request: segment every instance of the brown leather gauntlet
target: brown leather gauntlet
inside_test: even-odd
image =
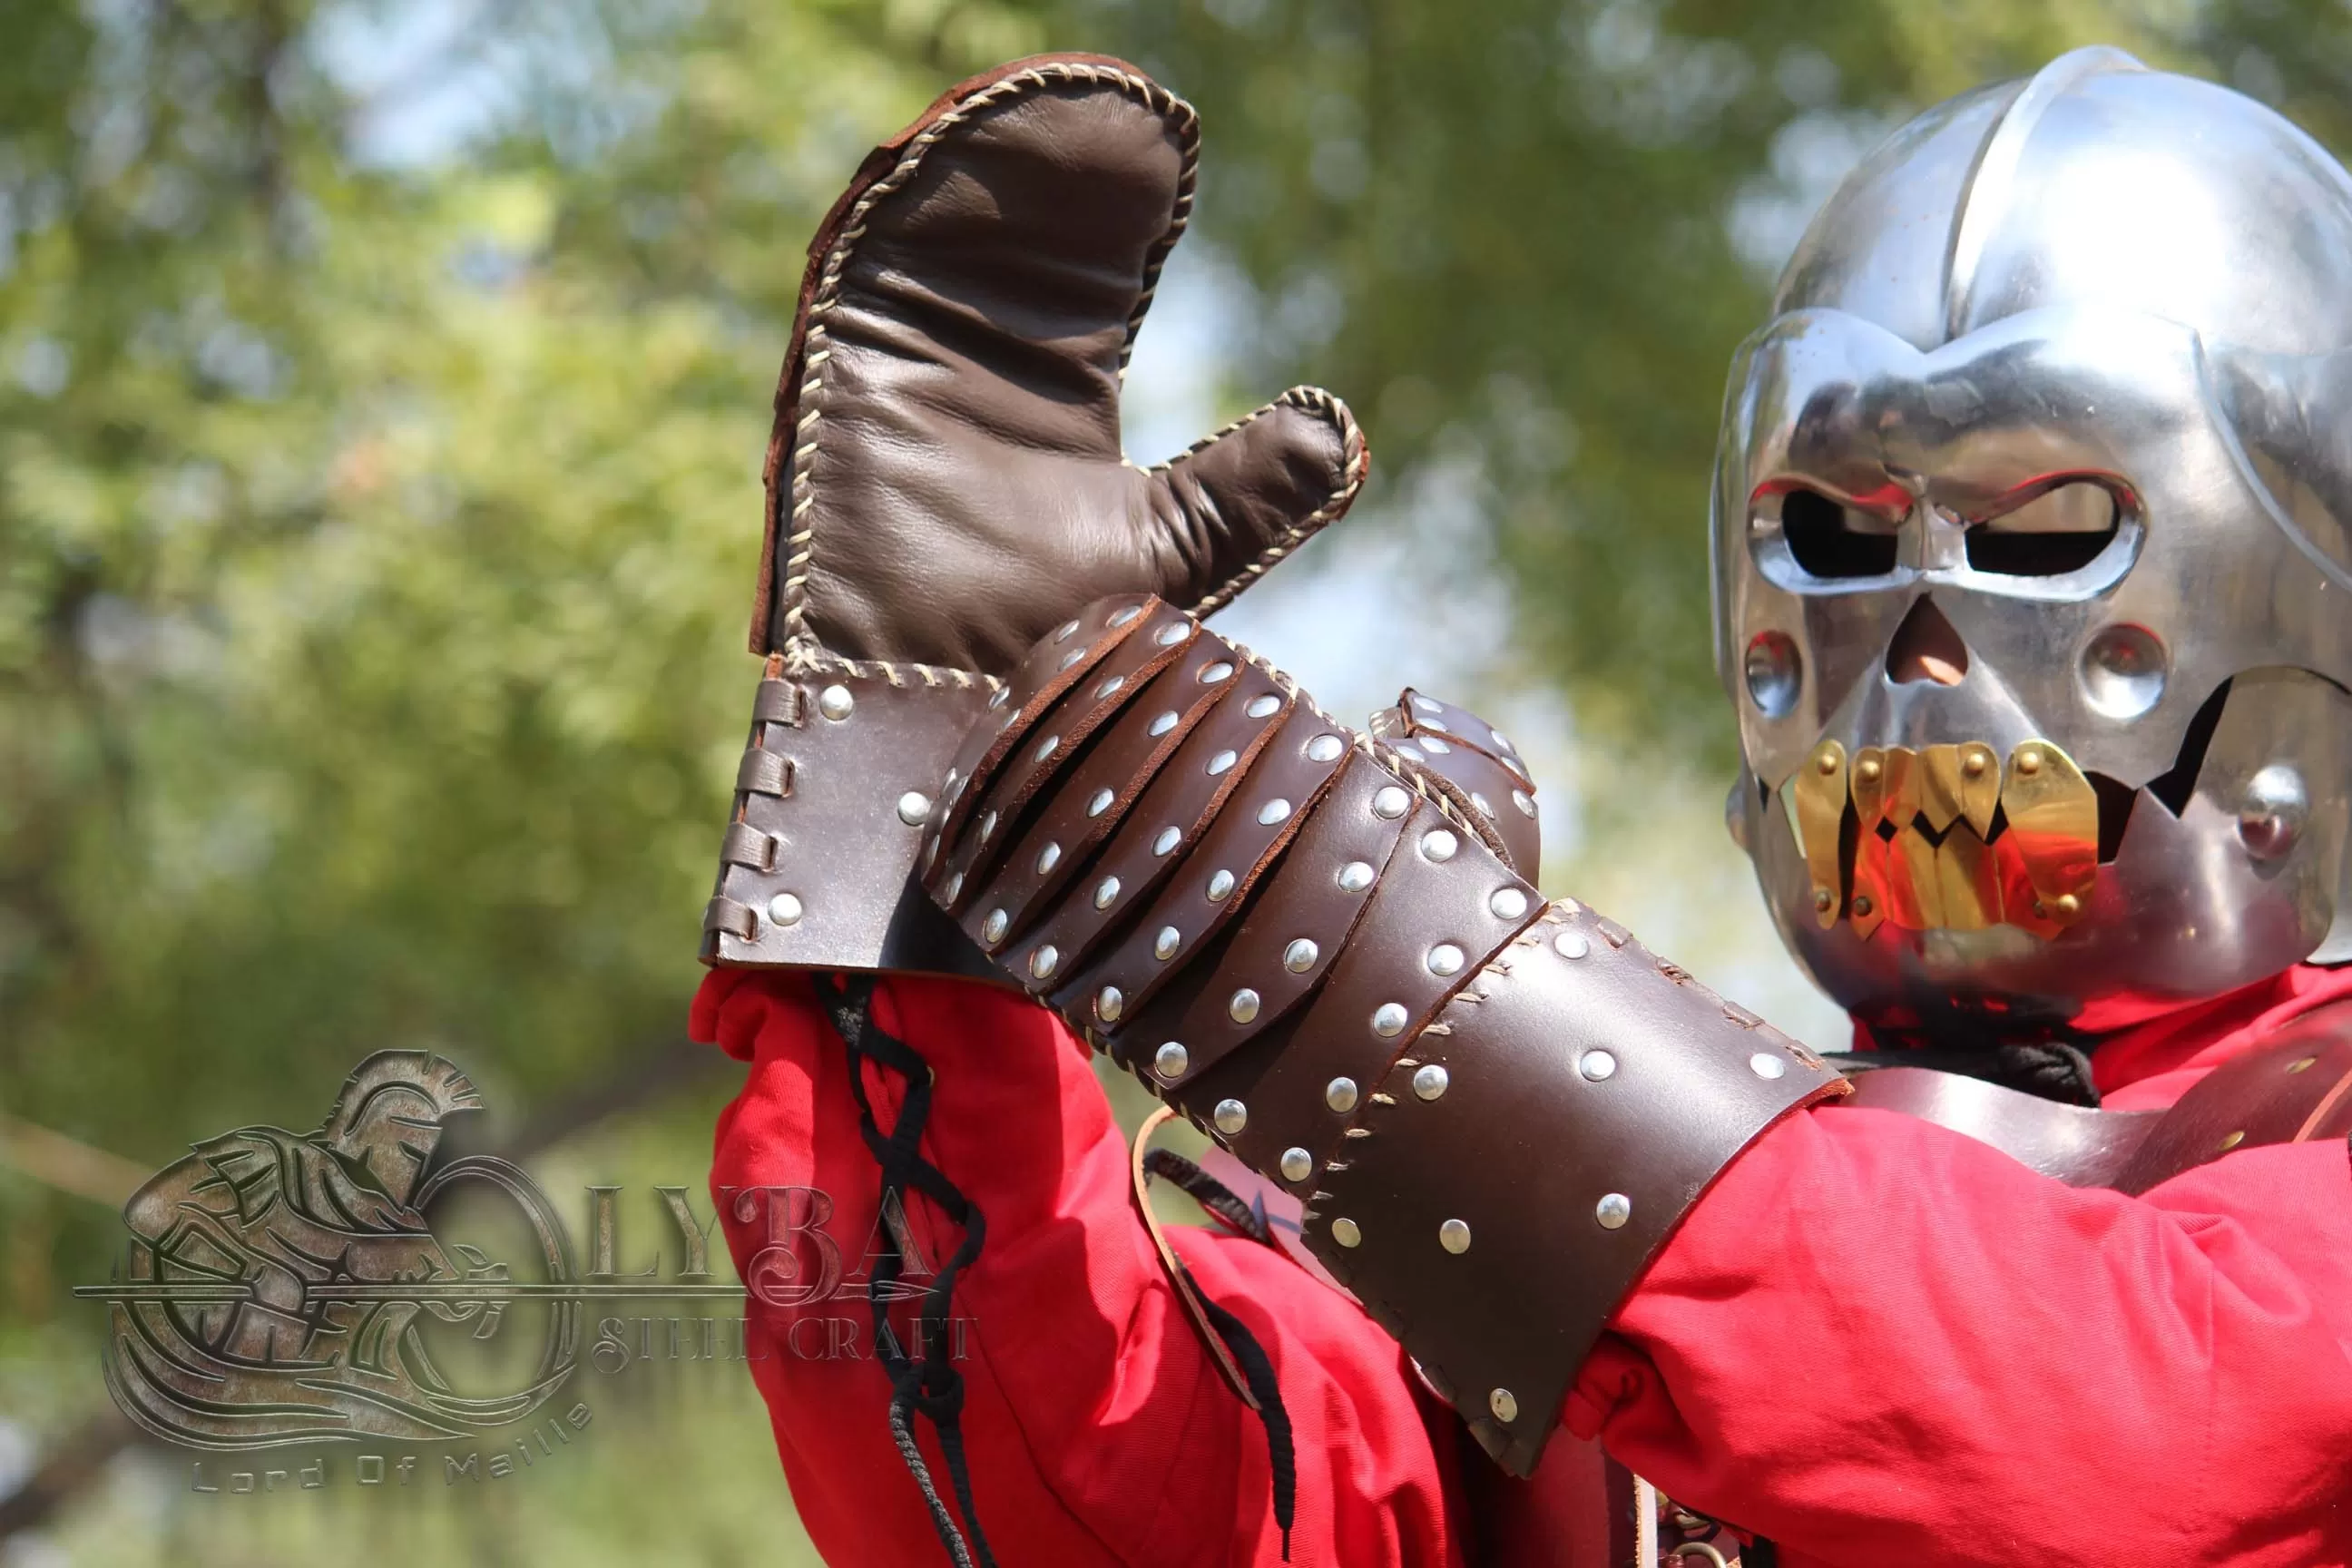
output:
[[[1035,639],[1101,594],[1153,591],[1207,614],[1347,510],[1367,470],[1365,443],[1341,403],[1315,388],[1295,388],[1167,463],[1146,468],[1126,462],[1119,441],[1119,381],[1160,272],[1192,213],[1200,125],[1192,109],[1130,66],[1104,57],[1068,54],[1017,61],[956,86],[866,160],[814,240],[778,394],[752,647],[768,657],[704,931],[703,959],[716,964],[994,973],[908,880],[919,828],[954,748],[1003,675]]]
[[[963,744],[922,852],[925,887],[991,957],[1221,1143],[1305,1199],[1307,1242],[1458,1407],[1490,1454],[1521,1475],[1532,1471],[1577,1368],[1644,1266],[1715,1175],[1776,1118],[1845,1087],[1814,1055],[1646,952],[1615,923],[1534,889],[1535,810],[1524,768],[1505,740],[1475,718],[1412,692],[1366,736],[1336,724],[1287,680],[1159,600],[1129,595],[1096,603],[1034,650]]]

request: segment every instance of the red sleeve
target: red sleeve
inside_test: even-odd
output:
[[[1213,1565],[1280,1561],[1265,1429],[1218,1374],[1164,1279],[1129,1198],[1128,1153],[1082,1046],[1046,1012],[1014,995],[969,983],[894,976],[877,990],[876,1020],[931,1063],[936,1096],[921,1149],[985,1217],[985,1246],[954,1291],[965,1436],[982,1530],[1001,1563]],[[751,1064],[746,1086],[719,1121],[712,1182],[740,1272],[793,1305],[751,1302],[750,1352],[803,1523],[829,1563],[934,1564],[943,1560],[929,1516],[885,1421],[889,1385],[867,1351],[869,1311],[856,1279],[877,1224],[879,1171],[860,1138],[845,1054],[803,976],[713,973],[695,1002],[694,1032]],[[1274,1362],[1294,1433],[1298,1475],[1292,1561],[1354,1564],[1460,1563],[1450,1514],[1451,1414],[1424,1408],[1397,1347],[1350,1302],[1259,1245],[1180,1227],[1178,1244],[1205,1293],[1244,1322]],[[958,1239],[926,1200],[915,1202],[909,1225],[934,1266]],[[899,1080],[869,1068],[866,1080],[886,1130],[899,1110]],[[944,1495],[947,1472],[927,1426],[922,1445]]]
[[[1567,1422],[1673,1496],[1776,1540],[1787,1563],[2046,1563],[2134,1561],[2271,1565],[2342,1563],[2352,1541],[2352,1173],[2340,1142],[2244,1150],[2140,1197],[2064,1187],[1959,1134],[1891,1113],[1840,1109],[1793,1117],[1733,1164],[1674,1237],[1585,1368],[1568,1405]]]

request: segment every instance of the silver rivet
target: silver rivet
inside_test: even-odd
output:
[[[1497,1420],[1507,1425],[1517,1421],[1518,1411],[1516,1398],[1509,1389],[1497,1387],[1490,1392],[1488,1402],[1490,1410]]]
[[[1536,817],[1538,814],[1535,804],[1526,792],[1515,789],[1510,796],[1515,806],[1523,816],[1531,819]]]
[[[1595,1218],[1603,1228],[1613,1230],[1623,1227],[1630,1220],[1632,1209],[1630,1198],[1620,1193],[1611,1193],[1603,1196],[1595,1206]]]
[[[1441,718],[1431,716],[1423,719],[1420,721],[1423,728],[1446,732],[1450,732],[1450,727]],[[1432,709],[1433,715],[1437,710]]]
[[[1787,1065],[1783,1058],[1769,1052],[1758,1052],[1750,1057],[1748,1064],[1752,1071],[1759,1078],[1769,1080],[1780,1079],[1786,1074]]]
[[[1449,1254],[1459,1255],[1467,1251],[1471,1245],[1471,1231],[1467,1224],[1458,1218],[1448,1218],[1439,1226],[1439,1238],[1442,1246]]]
[[[1028,967],[1033,977],[1042,980],[1051,976],[1057,965],[1059,956],[1057,949],[1053,944],[1045,944],[1035,950],[1031,956]]]
[[[1114,985],[1105,985],[1099,992],[1096,1000],[1096,1014],[1103,1023],[1116,1023],[1123,1013],[1124,1002],[1123,991]]]
[[[1277,696],[1268,693],[1253,700],[1245,709],[1247,716],[1254,719],[1264,719],[1275,713],[1281,707],[1281,700]]]
[[[1374,1032],[1383,1037],[1393,1037],[1401,1034],[1409,1020],[1410,1014],[1401,1004],[1391,1002],[1381,1005],[1373,1014],[1371,1022]]]
[[[1126,683],[1126,677],[1115,675],[1101,682],[1095,690],[1094,697],[1097,700],[1108,698],[1123,689]]]
[[[1517,921],[1525,915],[1528,907],[1528,900],[1519,889],[1506,887],[1497,889],[1489,899],[1490,911],[1498,918],[1507,921]]]
[[[1061,858],[1061,848],[1057,842],[1050,841],[1040,851],[1035,864],[1037,874],[1042,876],[1051,872]]]
[[[1074,618],[1059,628],[1055,635],[1054,640],[1057,642],[1066,641],[1076,632],[1081,623],[1078,619]]]
[[[767,908],[769,919],[775,924],[785,926],[795,924],[802,919],[804,911],[802,902],[797,897],[788,892],[776,894],[769,902]]]
[[[919,792],[911,791],[900,795],[897,805],[897,814],[903,822],[910,826],[919,826],[926,820],[931,809],[930,798]]]
[[[983,845],[992,835],[998,824],[998,816],[992,809],[984,813],[979,826],[979,838]]]
[[[1286,799],[1277,797],[1262,806],[1257,816],[1258,823],[1265,826],[1274,826],[1285,821],[1292,813],[1291,804]]]
[[[1247,1120],[1247,1110],[1244,1102],[1236,1099],[1227,1098],[1218,1101],[1213,1111],[1212,1120],[1218,1131],[1228,1136],[1237,1135],[1244,1129]]]
[[[1163,962],[1172,957],[1181,946],[1181,932],[1175,926],[1163,926],[1156,934],[1153,951],[1156,958]]]
[[[1219,776],[1233,768],[1237,761],[1237,753],[1229,749],[1221,751],[1214,754],[1207,765],[1206,771],[1210,776]]]
[[[1109,808],[1115,798],[1114,792],[1107,787],[1097,790],[1087,804],[1087,814],[1089,818],[1097,817]]]
[[[1178,828],[1171,826],[1163,828],[1154,838],[1152,847],[1154,854],[1164,857],[1174,850],[1181,841],[1181,834]]]
[[[1425,1101],[1433,1101],[1444,1095],[1450,1084],[1450,1076],[1446,1068],[1438,1063],[1423,1064],[1415,1072],[1412,1081],[1413,1090],[1417,1097]]]
[[[964,882],[964,873],[959,870],[950,876],[941,889],[942,898],[946,903],[952,904],[957,901]]]
[[[1433,735],[1424,735],[1417,738],[1421,749],[1429,754],[1437,755],[1450,754],[1451,747],[1444,742]]]
[[[1229,662],[1218,661],[1206,667],[1201,671],[1199,679],[1204,684],[1218,684],[1230,678],[1234,672],[1234,666]]]
[[[1290,942],[1285,950],[1283,962],[1286,968],[1294,973],[1302,973],[1313,967],[1319,955],[1318,944],[1310,939],[1299,938]]]
[[[1173,729],[1179,721],[1179,715],[1173,710],[1164,711],[1154,719],[1148,728],[1149,734],[1154,738],[1163,736]]]
[[[993,691],[987,704],[989,709],[993,710],[1003,707],[1009,699],[1010,688],[999,685]]]
[[[1451,943],[1441,943],[1429,950],[1425,961],[1429,973],[1441,977],[1450,977],[1459,973],[1464,966],[1465,960],[1462,948]]]
[[[1233,1021],[1242,1024],[1251,1023],[1260,1013],[1261,998],[1254,989],[1244,987],[1236,990],[1229,999],[1228,1013]]]
[[[1035,761],[1041,763],[1048,760],[1057,752],[1060,742],[1058,735],[1048,735],[1039,745],[1035,752]]]
[[[1158,635],[1156,640],[1160,647],[1172,647],[1183,641],[1188,634],[1187,625],[1181,621],[1163,628]]]
[[[1165,1079],[1171,1079],[1182,1076],[1189,1065],[1189,1054],[1185,1047],[1179,1042],[1168,1041],[1160,1046],[1155,1053],[1153,1064],[1156,1074]]]
[[[1359,1088],[1352,1079],[1342,1076],[1332,1079],[1327,1085],[1325,1095],[1327,1106],[1333,1111],[1343,1114],[1352,1111],[1359,1101]]]
[[[2248,783],[2236,822],[2239,837],[2252,858],[2262,862],[2278,859],[2291,852],[2301,837],[2310,820],[2309,794],[2298,771],[2286,763],[2272,763],[2258,770]]]
[[[1448,862],[1459,849],[1459,839],[1449,829],[1438,828],[1425,835],[1422,842],[1421,850],[1425,858],[1437,863]]]
[[[1326,733],[1316,737],[1308,742],[1306,748],[1306,755],[1313,762],[1327,763],[1337,759],[1345,749],[1343,742],[1336,735]]]
[[[1501,731],[1490,727],[1489,733],[1494,745],[1497,750],[1507,752],[1515,749]]]
[[[837,721],[845,720],[854,711],[855,701],[853,695],[845,686],[834,684],[821,689],[818,700],[819,710],[825,718]]]
[[[1588,1080],[1596,1082],[1604,1080],[1613,1076],[1618,1065],[1614,1055],[1604,1049],[1593,1049],[1586,1052],[1579,1058],[1578,1068],[1580,1075]]]
[[[1580,932],[1573,931],[1563,931],[1555,937],[1552,944],[1556,952],[1562,957],[1573,960],[1584,958],[1590,952],[1590,942]]]
[[[1293,1183],[1305,1181],[1312,1174],[1313,1162],[1311,1153],[1303,1147],[1293,1146],[1286,1150],[1280,1157],[1279,1169],[1284,1179]]]
[[[1098,910],[1107,909],[1117,898],[1120,889],[1120,880],[1115,876],[1107,876],[1098,884],[1094,894],[1093,902]]]
[[[1059,669],[1066,670],[1074,668],[1085,658],[1087,649],[1073,649],[1064,655],[1059,663]]]
[[[1428,715],[1437,715],[1443,713],[1443,705],[1437,701],[1416,692],[1412,699],[1412,706],[1423,713]]]
[[[1376,792],[1372,804],[1373,812],[1381,818],[1392,820],[1403,816],[1410,805],[1410,797],[1406,791],[1395,785],[1384,786]]]
[[[2168,658],[2162,643],[2153,633],[2138,626],[2121,624],[2107,626],[2093,637],[2082,650],[2076,676],[2083,693],[2092,707],[2109,719],[2133,720],[2153,709],[2164,696]]]
[[[1339,870],[1336,883],[1344,892],[1356,893],[1363,891],[1370,886],[1374,879],[1374,869],[1369,863],[1359,860],[1349,862]]]
[[[1108,619],[1107,625],[1111,629],[1116,629],[1125,626],[1133,621],[1141,614],[1142,606],[1139,605],[1127,606],[1113,614]]]
[[[1002,940],[1009,928],[1009,912],[1001,907],[991,910],[982,922],[982,933],[984,942],[992,945]]]
[[[1360,1231],[1356,1222],[1342,1215],[1332,1222],[1330,1231],[1333,1240],[1342,1247],[1353,1248],[1359,1246],[1361,1240]]]
[[[1235,879],[1230,871],[1222,868],[1213,873],[1206,885],[1206,897],[1213,902],[1221,902],[1231,894],[1235,886]]]
[[[1494,808],[1482,794],[1473,792],[1470,796],[1471,805],[1482,815],[1491,818],[1495,816]]]

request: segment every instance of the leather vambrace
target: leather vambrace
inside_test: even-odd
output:
[[[1534,802],[1523,765],[1504,738],[1468,714],[1411,692],[1366,735],[1335,723],[1282,676],[1155,597],[1099,600],[1034,649],[965,740],[925,837],[924,886],[984,952],[1223,1146],[1304,1200],[1306,1243],[1413,1357],[1500,1464],[1531,1473],[1578,1368],[1650,1258],[1718,1172],[1776,1119],[1846,1088],[1812,1053],[1648,952],[1612,921],[1535,889]]]

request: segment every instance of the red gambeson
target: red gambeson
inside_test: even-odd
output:
[[[1668,1243],[1583,1371],[1563,1418],[1675,1498],[1774,1537],[1783,1564],[2342,1563],[2352,1550],[2352,1178],[2336,1143],[2243,1150],[2137,1197],[2066,1188],[1958,1133],[1887,1113],[1840,1108],[1793,1116],[1733,1163]],[[1264,1429],[1224,1384],[1175,1300],[1129,1195],[1128,1154],[1082,1047],[1049,1014],[1006,992],[949,980],[893,977],[877,990],[877,1020],[927,1058],[938,1076],[924,1152],[987,1216],[987,1246],[958,1287],[965,1436],[982,1525],[1000,1563],[1278,1562]],[[1271,1355],[1297,1434],[1298,1499],[1291,1560],[1302,1563],[1460,1563],[1475,1551],[1478,1522],[1456,1477],[1454,1417],[1422,1388],[1398,1347],[1349,1302],[1267,1247],[1205,1230],[1179,1229],[1176,1243],[1206,1293],[1245,1323]],[[935,1564],[943,1554],[885,1421],[888,1383],[863,1347],[867,1309],[854,1286],[789,1308],[753,1304],[755,1368],[803,1524],[830,1562]],[[876,1225],[877,1172],[859,1136],[845,1055],[805,977],[719,971],[696,999],[695,1031],[751,1065],[747,1085],[719,1124],[714,1188],[817,1188],[832,1202],[824,1228],[852,1270]],[[2158,1107],[2294,1016],[2352,997],[2352,972],[2307,969],[2115,1035],[2093,1057],[2110,1107]],[[721,1205],[738,1265],[750,1279],[772,1240],[761,1209]],[[908,1222],[933,1259],[954,1241],[921,1200]],[[868,1074],[880,1118],[895,1115],[897,1080]]]

